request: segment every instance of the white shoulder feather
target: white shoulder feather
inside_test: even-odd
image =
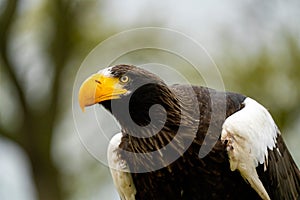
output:
[[[267,166],[268,154],[268,149],[272,150],[276,144],[276,137],[279,132],[277,127],[269,112],[261,105],[251,98],[246,98],[244,102],[244,108],[230,116],[224,121],[221,137],[221,139],[227,146],[228,155],[230,160],[230,167],[232,171],[238,169],[244,179],[248,181],[253,189],[264,199],[270,199],[263,185],[258,176],[256,169],[259,163]]]
[[[120,196],[121,200],[135,200],[136,189],[126,161],[122,159],[121,158],[118,152],[119,145],[121,141],[122,135],[123,134],[119,133],[114,136],[113,137],[110,142],[108,148],[107,155],[109,167],[111,172],[114,184]]]

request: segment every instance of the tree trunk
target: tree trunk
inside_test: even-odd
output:
[[[53,166],[52,161],[47,159],[43,159],[43,161],[36,162],[36,157],[35,159],[31,159],[31,163],[33,172],[33,178],[35,182],[36,188],[38,192],[38,199],[43,200],[61,200],[62,198],[59,176],[59,174],[55,166]]]

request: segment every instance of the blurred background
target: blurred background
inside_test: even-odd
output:
[[[227,90],[238,92],[254,98],[268,108],[276,121],[296,162],[300,166],[300,6],[299,0],[279,1],[241,1],[221,2],[216,0],[203,2],[190,0],[176,2],[169,0],[161,2],[146,0],[136,1],[86,0],[0,0],[0,99],[0,200],[45,200],[118,199],[108,169],[89,154],[81,143],[75,130],[72,115],[72,89],[76,74],[83,60],[92,49],[102,41],[115,34],[128,29],[149,26],[170,28],[190,36],[205,47],[219,68]],[[134,63],[142,62],[151,51],[142,56],[136,56]],[[155,37],[146,39],[160,40]]]

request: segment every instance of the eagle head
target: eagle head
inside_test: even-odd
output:
[[[99,71],[98,73],[92,75],[84,81],[79,91],[79,103],[82,110],[84,111],[85,107],[93,105],[98,103],[102,105],[114,115],[118,120],[128,125],[132,119],[137,124],[141,126],[148,125],[153,117],[159,121],[163,120],[167,110],[174,110],[174,103],[176,103],[176,99],[164,81],[154,74],[143,69],[130,65],[118,65],[109,67]],[[157,116],[151,117],[151,113],[153,113]],[[151,111],[153,112],[149,113],[150,109],[154,109]],[[153,106],[154,105],[161,105],[159,106]]]

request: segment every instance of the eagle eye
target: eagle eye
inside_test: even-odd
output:
[[[123,77],[122,75],[119,79],[121,83],[127,83],[129,81],[129,77],[125,75]]]

